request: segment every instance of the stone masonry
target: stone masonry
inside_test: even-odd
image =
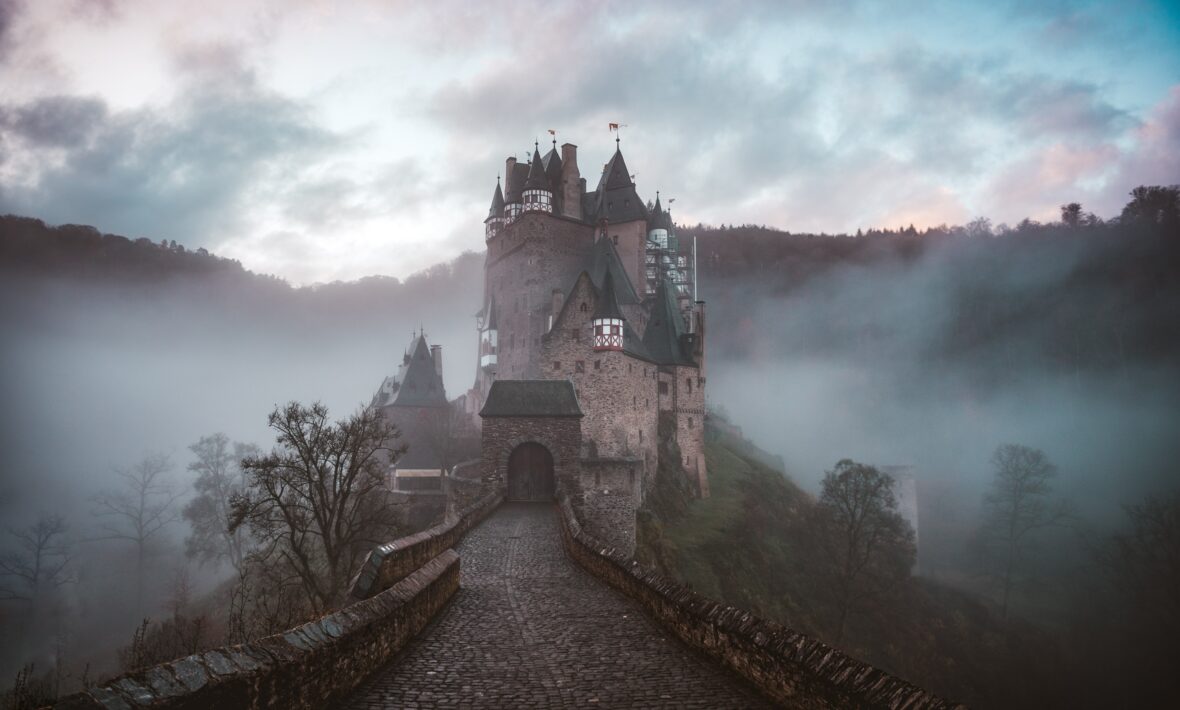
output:
[[[693,652],[648,620],[638,606],[579,568],[564,553],[554,504],[505,504],[482,525],[471,532],[457,548],[462,559],[460,591],[433,624],[394,661],[339,707],[345,710],[374,710],[382,708],[754,708],[773,707],[748,683]]]

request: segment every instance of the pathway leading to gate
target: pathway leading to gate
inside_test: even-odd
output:
[[[351,710],[386,708],[530,708],[571,707],[624,708],[771,708],[743,679],[703,659],[651,622],[634,603],[580,568],[563,553],[556,508],[550,504],[505,504],[477,528],[469,532],[457,549],[461,558],[461,588],[448,606],[396,659],[366,682],[342,707]]]

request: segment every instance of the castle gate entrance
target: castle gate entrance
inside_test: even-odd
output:
[[[550,452],[542,445],[530,442],[519,445],[510,453],[507,472],[507,501],[552,501],[555,497],[554,461]]]

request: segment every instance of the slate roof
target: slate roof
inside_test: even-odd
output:
[[[551,191],[548,178],[546,174],[545,168],[540,158],[539,151],[535,149],[533,157],[529,164],[529,170],[528,175],[524,184],[524,189],[529,190],[533,189]]]
[[[610,318],[615,319],[625,319],[619,306],[612,276],[608,269],[604,275],[603,287],[597,295],[595,310],[591,318],[596,319]]]
[[[696,364],[684,350],[681,343],[682,321],[681,315],[676,307],[666,280],[662,278],[659,283],[643,340],[644,345],[654,361],[664,365],[692,365]]]
[[[435,369],[434,362],[424,335],[417,335],[405,367],[405,372],[392,405],[396,407],[423,407],[446,406],[447,402],[443,381]]]
[[[497,183],[489,211],[487,219],[500,218],[504,217],[504,207],[505,203],[499,180],[498,178]]]
[[[670,213],[663,210],[658,193],[657,198],[653,209],[650,214],[649,221],[649,230],[654,229],[664,229],[670,232],[672,228]]]
[[[621,305],[634,305],[641,302],[627,274],[612,240],[608,238],[599,238],[593,246],[585,268],[596,288],[600,290],[604,288],[606,274],[611,275],[617,301]]]
[[[562,162],[555,146],[546,155],[543,160],[547,176],[551,187],[559,186],[561,183]]]
[[[497,380],[493,382],[480,416],[485,418],[492,417],[580,417],[584,416],[579,406],[572,382],[565,380]]]

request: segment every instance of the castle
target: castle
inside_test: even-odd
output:
[[[616,149],[591,190],[580,173],[575,144],[554,145],[543,157],[536,146],[528,163],[507,158],[502,187],[498,178],[485,224],[486,253],[483,306],[477,314],[478,348],[474,385],[456,401],[473,429],[481,430],[480,467],[457,467],[455,481],[476,480],[484,487],[501,487],[509,500],[543,500],[567,494],[597,534],[624,549],[634,548],[636,513],[654,484],[658,468],[675,472],[697,496],[709,495],[704,451],[706,328],[704,302],[697,300],[694,252],[679,243],[670,213],[659,202],[645,203],[640,197],[616,139]],[[402,376],[384,383],[373,401],[404,427],[441,398],[441,355],[418,334],[405,357]],[[400,490],[418,487],[409,480],[438,464],[409,454],[396,464]],[[431,386],[440,388],[436,398],[427,400]],[[679,461],[660,461],[678,450]],[[417,437],[406,431],[412,453]]]

